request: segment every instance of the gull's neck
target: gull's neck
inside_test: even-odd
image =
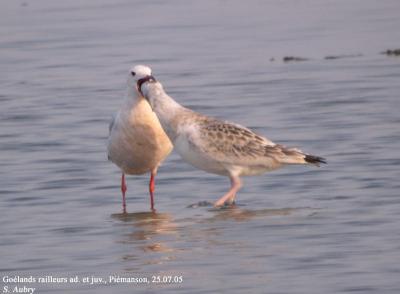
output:
[[[142,89],[143,93],[148,99],[151,106],[153,110],[156,114],[164,130],[167,134],[171,141],[174,141],[177,135],[178,131],[178,120],[182,120],[182,117],[186,116],[187,112],[191,112],[191,111],[182,106],[166,93],[160,83],[156,82],[157,83],[147,83]]]
[[[129,85],[129,82],[126,89],[125,98],[123,103],[125,107],[125,108],[129,109],[135,106],[141,98],[136,87],[136,86]]]

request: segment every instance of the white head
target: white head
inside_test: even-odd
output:
[[[127,83],[128,83],[129,91],[133,89],[137,90],[140,94],[142,94],[141,89],[141,85],[146,82],[149,81],[155,81],[155,78],[151,75],[152,71],[150,70],[152,69],[147,66],[143,65],[137,65],[133,67],[130,70]]]

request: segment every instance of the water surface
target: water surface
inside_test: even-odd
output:
[[[183,277],[183,283],[140,285],[118,284],[90,286],[81,284],[36,285],[36,293],[111,293],[152,293],[158,290],[173,293],[399,293],[400,224],[399,171],[400,132],[399,127],[400,59],[379,54],[383,50],[399,48],[399,1],[167,1],[43,1],[2,1],[0,5],[0,224],[0,270],[2,276],[129,276],[173,275]],[[127,70],[136,63],[148,64],[169,93],[181,103],[198,111],[246,125],[278,142],[326,157],[330,164],[321,168],[291,167],[259,177],[245,178],[236,207],[218,210],[208,206],[190,206],[201,201],[214,202],[228,189],[228,179],[196,170],[183,162],[174,152],[159,170],[156,194],[157,213],[150,213],[147,191],[148,175],[128,178],[128,214],[121,214],[120,171],[107,160],[105,148],[109,121],[123,99]],[[284,55],[309,58],[303,62],[283,63]],[[356,55],[342,59],[324,60],[326,55]]]

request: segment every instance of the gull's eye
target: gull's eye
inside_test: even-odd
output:
[[[135,76],[136,74],[133,70],[131,73],[132,76]]]

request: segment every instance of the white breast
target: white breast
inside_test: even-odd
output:
[[[157,166],[172,150],[172,145],[162,128],[157,118],[146,101],[142,99],[130,109],[121,108],[116,118],[112,129],[110,133],[108,144],[108,152],[109,158],[127,174],[141,174],[149,171]]]

